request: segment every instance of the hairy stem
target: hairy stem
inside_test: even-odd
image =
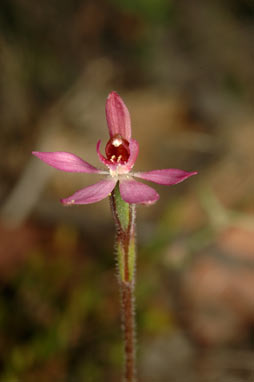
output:
[[[121,287],[122,305],[123,309],[122,310],[123,320],[124,342],[125,364],[124,378],[125,376],[124,382],[136,382],[136,360],[135,337],[135,327],[134,304],[134,287],[133,283],[121,283],[120,289]]]
[[[122,316],[124,345],[125,366],[124,375],[124,382],[136,382],[136,354],[135,331],[135,304],[134,300],[135,278],[135,261],[136,257],[135,248],[135,205],[124,202],[121,198],[118,185],[116,186],[110,197],[112,211],[116,227],[116,245],[117,255],[118,277],[120,289],[122,306]]]

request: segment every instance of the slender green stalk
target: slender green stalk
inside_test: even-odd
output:
[[[135,280],[135,264],[136,260],[135,241],[135,205],[126,203],[121,198],[118,184],[110,196],[111,206],[116,228],[116,245],[118,274],[118,279],[120,288],[122,307],[122,320],[123,326],[124,348],[125,363],[124,376],[124,382],[136,382],[136,354],[135,331],[135,302],[134,298]]]

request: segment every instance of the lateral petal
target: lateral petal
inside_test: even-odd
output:
[[[155,170],[147,172],[137,172],[133,174],[136,178],[137,177],[163,185],[173,185],[179,183],[192,176],[197,174],[197,172],[187,172],[183,170],[177,169],[164,169],[160,170]]]
[[[159,194],[152,188],[142,183],[136,181],[132,179],[124,179],[120,180],[120,193],[123,200],[128,203],[133,204],[152,204],[156,202],[159,198]]]
[[[60,151],[54,152],[41,152],[33,151],[32,154],[39,158],[47,164],[59,170],[70,172],[94,173],[100,173],[100,170],[99,170],[87,162],[83,160],[79,157],[71,153],[67,152]]]
[[[124,138],[129,141],[131,137],[131,123],[129,111],[121,98],[117,93],[113,91],[109,95],[106,102],[106,116],[110,137],[112,137],[117,134],[119,134]]]
[[[112,178],[108,178],[108,179],[103,180],[95,184],[82,189],[76,192],[71,196],[63,199],[61,199],[61,201],[64,205],[85,204],[89,204],[97,202],[102,200],[108,196],[109,196],[115,186],[117,181],[116,180]]]
[[[97,143],[96,149],[98,157],[101,162],[102,163],[111,169],[115,169],[118,165],[118,164],[113,163],[108,159],[103,156],[100,151],[101,140],[100,139]]]
[[[139,146],[138,142],[134,139],[130,139],[129,147],[130,149],[130,155],[128,161],[125,166],[127,166],[129,170],[133,167],[136,161],[139,151]]]

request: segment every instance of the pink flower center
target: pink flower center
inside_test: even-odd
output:
[[[107,143],[105,149],[106,157],[113,163],[118,163],[122,164],[127,162],[129,158],[130,153],[129,146],[129,142],[125,139],[119,134],[115,134]]]

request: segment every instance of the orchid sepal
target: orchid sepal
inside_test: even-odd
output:
[[[109,95],[106,102],[106,117],[108,126],[109,134],[111,138],[115,135],[119,134],[128,141],[130,140],[131,136],[131,122],[130,115],[128,109],[123,101],[119,95],[113,90]]]
[[[187,179],[192,176],[197,174],[197,172],[188,172],[183,170],[177,169],[162,169],[160,170],[154,170],[146,172],[137,172],[133,173],[133,176],[162,185],[168,185],[168,186],[177,184]]]
[[[79,157],[71,153],[62,151],[52,152],[43,152],[33,151],[32,154],[50,166],[62,171],[69,172],[73,172],[96,173],[101,173],[101,171]]]

